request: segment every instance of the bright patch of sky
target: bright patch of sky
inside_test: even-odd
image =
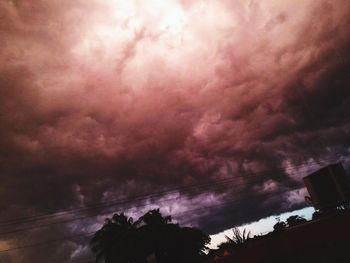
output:
[[[302,209],[289,212],[276,216],[271,216],[252,223],[243,225],[238,227],[242,233],[244,229],[251,232],[251,236],[258,235],[264,235],[273,230],[273,226],[277,223],[277,220],[285,221],[289,217],[294,215],[298,215],[303,217],[308,220],[310,220],[314,211],[315,211],[313,207],[308,207]],[[216,249],[219,244],[226,241],[226,236],[231,237],[233,236],[232,228],[211,236],[211,242],[208,248]]]

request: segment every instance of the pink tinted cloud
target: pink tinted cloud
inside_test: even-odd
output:
[[[302,206],[295,194],[278,195],[279,190],[294,194],[302,188],[301,177],[308,172],[305,165],[315,168],[326,163],[324,159],[335,160],[339,154],[348,155],[349,141],[349,46],[348,28],[350,7],[348,1],[214,1],[159,1],[39,1],[4,1],[0,3],[0,84],[0,154],[1,174],[0,199],[8,218],[30,215],[35,211],[50,212],[69,207],[159,191],[173,187],[187,200],[196,200],[205,190],[189,191],[180,190],[183,185],[206,182],[219,185],[209,191],[215,196],[223,196],[221,201],[241,200],[224,207],[219,206],[211,215],[212,223],[205,214],[192,220],[209,231],[214,232],[237,223],[248,222],[262,216],[280,212],[296,205]],[[253,207],[252,213],[241,214],[236,211],[245,206]],[[199,207],[201,202],[185,203],[181,207]],[[235,178],[230,184],[219,184],[220,180]],[[288,204],[280,206],[286,199]]]

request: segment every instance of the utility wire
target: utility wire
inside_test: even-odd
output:
[[[92,233],[86,233],[88,234],[69,236],[71,237],[65,237],[57,239],[52,240],[48,240],[43,242],[32,244],[22,246],[11,248],[5,250],[1,250],[0,253],[6,252],[14,250],[27,248],[44,245],[48,243],[51,243],[64,240],[70,239],[81,236],[85,236]],[[212,206],[219,207],[224,205],[226,206],[231,203],[235,203],[238,201],[235,199],[230,202],[224,202],[220,204],[216,204]],[[194,211],[196,211],[210,208],[211,206],[207,206],[203,208],[192,209],[194,210],[188,210],[184,212],[183,212],[179,214],[185,214]],[[269,195],[275,195],[278,193],[270,193]],[[177,213],[173,215],[178,215],[179,213]],[[268,195],[265,195],[266,198]]]
[[[136,197],[131,198],[117,199],[100,203],[98,203],[83,207],[79,207],[67,209],[59,212],[45,214],[39,215],[35,215],[27,217],[12,219],[0,222],[0,227],[8,226],[13,225],[27,223],[39,220],[44,220],[62,216],[73,213],[91,210],[98,209],[105,207],[118,205],[127,203],[140,201],[153,198],[160,197],[166,194],[170,194],[173,192],[177,192],[186,191],[186,189],[199,188],[204,186],[211,185],[215,184],[217,182],[206,182],[201,184],[194,184],[181,187],[177,188],[174,188],[146,195],[140,195]],[[319,163],[313,161],[311,162],[306,162],[305,165],[295,166],[290,166],[291,169],[300,171],[300,168],[305,168],[306,165],[316,164],[319,165]],[[250,178],[256,176],[261,176],[267,173],[250,173],[246,174],[246,178]],[[219,184],[222,180],[222,182],[234,180],[241,178],[242,177],[235,177],[231,178],[227,178],[219,181]],[[288,171],[288,166],[284,167],[286,168],[275,169],[274,172],[279,171],[284,172]],[[324,159],[322,161],[326,161],[335,160],[336,155],[330,158]]]
[[[4,235],[21,232],[25,231],[34,230],[32,229],[43,228],[49,226],[60,224],[70,223],[74,221],[80,220],[88,218],[92,218],[94,216],[98,216],[100,213],[100,211],[95,212],[95,213],[82,216],[65,220],[38,225],[30,226],[31,227],[21,228],[17,229],[8,231],[0,232],[0,235]],[[223,185],[228,185],[226,184],[232,182],[236,181],[232,179],[230,180],[224,180],[220,182],[216,182],[215,184],[207,185],[207,187],[210,187],[205,191],[200,193],[202,194],[207,192],[211,190],[215,190],[215,187],[220,187]],[[144,207],[149,206],[149,204],[140,204],[136,205],[133,205],[132,208],[127,208],[124,210],[132,210],[132,209]],[[163,198],[162,202],[167,201],[178,200],[184,197],[182,196],[178,197],[175,197],[164,199]],[[237,183],[233,186],[243,186],[247,184],[247,182],[239,182],[241,183]],[[112,207],[121,204],[117,203],[119,204],[113,204],[108,206],[108,207]],[[105,208],[105,206],[101,206],[103,207],[98,207],[101,208]],[[279,177],[283,178],[283,175]]]
[[[53,217],[63,216],[67,214],[79,212],[83,212],[87,210],[92,210],[110,206],[118,205],[127,203],[132,202],[140,201],[153,198],[160,197],[166,194],[176,193],[180,191],[186,191],[186,189],[197,188],[208,186],[219,183],[228,181],[232,181],[235,178],[226,178],[215,182],[205,182],[207,183],[189,185],[179,188],[175,188],[146,195],[141,195],[131,198],[117,199],[113,201],[102,202],[98,204],[81,207],[74,209],[68,209],[64,211],[56,213],[43,215],[38,217],[34,216],[28,217],[28,221],[26,218],[21,218],[24,220],[18,219],[3,221],[0,227],[6,226],[14,224],[19,224],[39,220],[51,219]]]
[[[32,248],[32,247],[43,246],[47,244],[55,243],[60,241],[71,240],[80,237],[92,237],[93,235],[96,231],[92,232],[90,232],[76,235],[66,236],[60,238],[48,240],[36,243],[20,246],[8,248],[9,249],[0,250],[0,253],[3,253],[21,249]],[[191,209],[181,212],[176,213],[170,216],[175,217],[181,215],[185,215],[189,213],[201,211],[206,210],[209,208],[214,208],[212,207],[220,208],[229,205],[241,202],[249,199],[245,198],[238,199],[238,201],[235,197],[234,199],[230,199],[220,203],[197,208],[193,209]],[[277,194],[287,193],[289,191],[279,191],[278,193],[274,192],[275,193],[269,193],[263,195],[266,197],[273,196]]]
[[[6,231],[0,232],[0,235],[4,235],[16,233],[25,231],[29,231],[35,229],[61,224],[70,223],[74,221],[90,218],[97,216],[102,212],[100,211],[95,211],[92,215],[90,212],[90,214],[73,218],[68,219],[60,221],[54,222],[22,228]],[[215,190],[215,187],[219,187],[223,184],[227,184],[228,183],[233,182],[237,179],[235,178],[231,178],[229,179],[221,180],[218,182],[212,183],[209,185],[204,185],[205,186],[210,187],[205,191],[200,193],[204,193],[207,192],[211,190]],[[125,208],[124,209],[128,210],[147,206],[150,204],[139,204],[137,205],[133,205],[133,207],[129,209]],[[177,200],[183,197],[174,197],[163,200],[161,201],[168,201]],[[244,182],[237,183],[233,186],[243,186],[250,182],[242,181]],[[122,205],[121,203],[117,203],[115,204],[109,204],[108,207],[114,207],[112,206]],[[256,178],[258,176],[265,175],[262,173],[258,174],[255,174]],[[101,207],[96,207],[99,209],[107,207],[108,206],[99,206]],[[275,177],[275,179],[279,178],[283,178],[283,176],[278,176],[280,177]],[[203,185],[201,185],[199,186],[203,187]]]

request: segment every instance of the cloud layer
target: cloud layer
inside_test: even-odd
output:
[[[174,193],[135,202],[131,214],[137,216],[149,207],[160,205],[180,222],[200,226],[211,234],[231,226],[302,206],[305,193],[301,180],[302,176],[328,162],[342,159],[346,166],[350,150],[350,74],[350,38],[348,32],[350,4],[347,0],[325,1],[273,1],[197,1],[193,0],[109,1],[45,1],[0,1],[0,202],[3,220],[56,211],[177,188]],[[35,230],[27,240],[42,240],[65,234],[75,234],[87,231],[98,219],[87,220],[45,230]],[[84,252],[77,242],[62,242],[41,256],[64,255],[66,259]],[[10,262],[39,262],[47,260],[29,251],[0,256]],[[0,248],[4,249],[22,244],[15,235],[0,239]],[[117,207],[101,211],[101,218]],[[185,185],[208,184],[189,189]]]

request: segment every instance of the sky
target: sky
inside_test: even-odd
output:
[[[180,224],[199,227],[209,234],[219,233],[236,225],[243,225],[260,219],[305,207],[304,197],[307,193],[301,178],[329,163],[341,161],[349,172],[350,148],[350,36],[347,31],[350,20],[350,2],[346,0],[147,0],[30,0],[0,0],[0,251],[65,237],[70,237],[50,244],[0,253],[0,262],[71,262],[87,255],[86,234],[97,230],[110,214],[123,211],[136,218],[149,209],[160,207],[163,213],[173,215],[174,220]],[[97,204],[105,204],[100,209],[75,210]],[[38,219],[38,215],[52,215]]]
[[[291,212],[281,213],[283,214],[263,218],[255,222],[238,226],[236,226],[240,232],[246,231],[245,235],[249,235],[251,237],[262,235],[266,234],[273,231],[273,226],[279,221],[284,221],[291,216],[299,215],[307,220],[312,220],[312,216],[315,211],[314,207],[306,207],[306,208],[295,210]],[[231,228],[210,236],[211,237],[211,241],[208,247],[211,249],[217,249],[219,244],[227,241],[227,237],[232,238],[233,236],[232,228]]]

